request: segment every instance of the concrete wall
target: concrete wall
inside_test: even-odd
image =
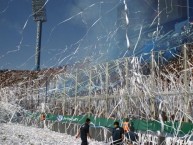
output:
[[[50,129],[53,131],[59,132],[62,133],[66,133],[70,135],[75,136],[77,133],[80,127],[80,125],[78,124],[68,123],[54,122],[50,121],[46,121],[46,125],[51,127]],[[104,128],[100,127],[90,127],[89,133],[90,132],[92,138],[98,141],[107,141],[111,136],[111,129]]]

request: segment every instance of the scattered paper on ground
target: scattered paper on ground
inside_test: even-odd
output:
[[[12,124],[8,123],[10,124],[0,124],[0,145],[80,145],[81,143],[80,137],[79,139],[77,139],[73,136],[72,136],[62,133],[55,132],[48,129],[44,129],[38,128],[28,127],[17,124]],[[89,145],[107,145],[107,143],[104,143],[91,140],[87,140],[89,141]]]

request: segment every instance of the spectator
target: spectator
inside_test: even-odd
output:
[[[130,130],[130,128],[129,119],[127,118],[126,118],[124,123],[123,121],[123,126],[124,132],[126,137],[129,138],[128,134]]]
[[[124,124],[123,122],[123,127],[126,138],[132,143],[132,142],[136,142],[138,138],[137,134],[135,133],[134,132],[134,126],[132,122],[130,126],[129,120],[130,119],[126,118]]]
[[[121,145],[123,142],[124,136],[124,132],[123,128],[119,126],[119,122],[114,122],[114,127],[112,131],[113,143],[110,145]]]
[[[87,118],[85,124],[83,124],[80,128],[78,133],[76,137],[77,139],[80,135],[80,137],[82,141],[81,145],[88,145],[87,136],[91,138],[90,134],[89,133],[89,128],[90,120],[91,119]]]

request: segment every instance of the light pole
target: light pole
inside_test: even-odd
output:
[[[45,5],[45,0],[32,0],[32,9],[35,23],[36,21],[37,23],[37,28],[36,43],[35,61],[36,68],[34,69],[38,71],[40,70],[40,57],[41,41],[42,27],[42,23],[45,22],[46,22],[46,18]]]

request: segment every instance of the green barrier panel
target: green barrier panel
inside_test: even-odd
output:
[[[50,114],[46,114],[46,120],[56,121],[68,123],[70,122],[72,123],[83,124],[88,116],[93,124],[93,125],[98,126],[107,127],[112,128],[115,120],[113,119],[99,118],[92,116],[89,117],[88,115],[75,116],[71,116],[65,115],[66,116],[60,115]],[[164,122],[164,128],[163,130],[164,132],[173,134],[174,133],[181,134],[185,134],[190,133],[193,129],[193,125],[192,123],[182,122],[181,124],[178,122]],[[156,121],[144,120],[135,119],[131,121],[131,123],[137,132],[138,131],[145,131],[149,130],[154,132],[159,131],[161,131],[161,123],[158,121]],[[31,117],[32,119],[36,119],[40,118],[40,113],[27,113],[27,116]],[[118,120],[120,123],[121,124],[123,120]]]
[[[191,123],[189,123],[183,122],[181,126],[181,131],[186,134],[192,132],[193,128],[193,124]]]
[[[74,123],[83,124],[84,123],[86,118],[88,117],[86,116],[71,116],[65,115],[67,116],[60,115],[46,114],[46,120],[56,121],[63,122],[70,122]]]
[[[39,112],[33,113],[32,113],[28,111],[28,112],[25,113],[26,117],[28,117],[34,119],[39,119],[40,115],[40,113]]]
[[[179,126],[178,122],[164,122],[164,132],[170,133],[174,133],[178,130],[177,129],[181,130],[180,129],[178,126]]]
[[[59,115],[47,114],[46,115],[46,120],[56,121],[57,120],[57,116]]]
[[[102,126],[112,128],[113,126],[113,124],[115,120],[111,119],[102,118],[90,117],[91,121],[96,125],[94,126]],[[118,120],[119,122],[121,121],[119,120]]]
[[[64,115],[66,116],[59,115],[47,114],[46,116],[46,120],[58,121],[63,122],[68,122],[81,124],[85,123],[86,118],[90,117],[88,118],[90,118],[92,123],[96,126],[102,126],[109,127],[113,127],[114,120],[112,119],[101,118],[97,118],[93,116],[88,117],[90,116],[86,115],[80,116],[70,116]]]
[[[182,122],[181,124],[178,122],[173,122],[175,123],[169,122],[165,122],[164,131],[170,133],[178,133],[179,131],[179,134],[185,134],[190,133],[193,129],[193,124],[192,123]]]
[[[161,130],[161,124],[159,122],[153,121],[139,120],[135,119],[137,120],[133,120],[132,119],[131,124],[133,124],[133,125],[135,129],[135,130],[146,131],[148,130],[155,131]]]
[[[182,122],[181,124],[178,122],[164,122],[164,130],[162,131],[169,133],[185,134],[190,133],[193,129],[193,125],[192,123]],[[153,121],[139,120],[133,120],[130,122],[134,124],[133,125],[135,129],[135,130],[144,131],[150,130],[151,131],[161,131],[161,123],[157,121]]]

